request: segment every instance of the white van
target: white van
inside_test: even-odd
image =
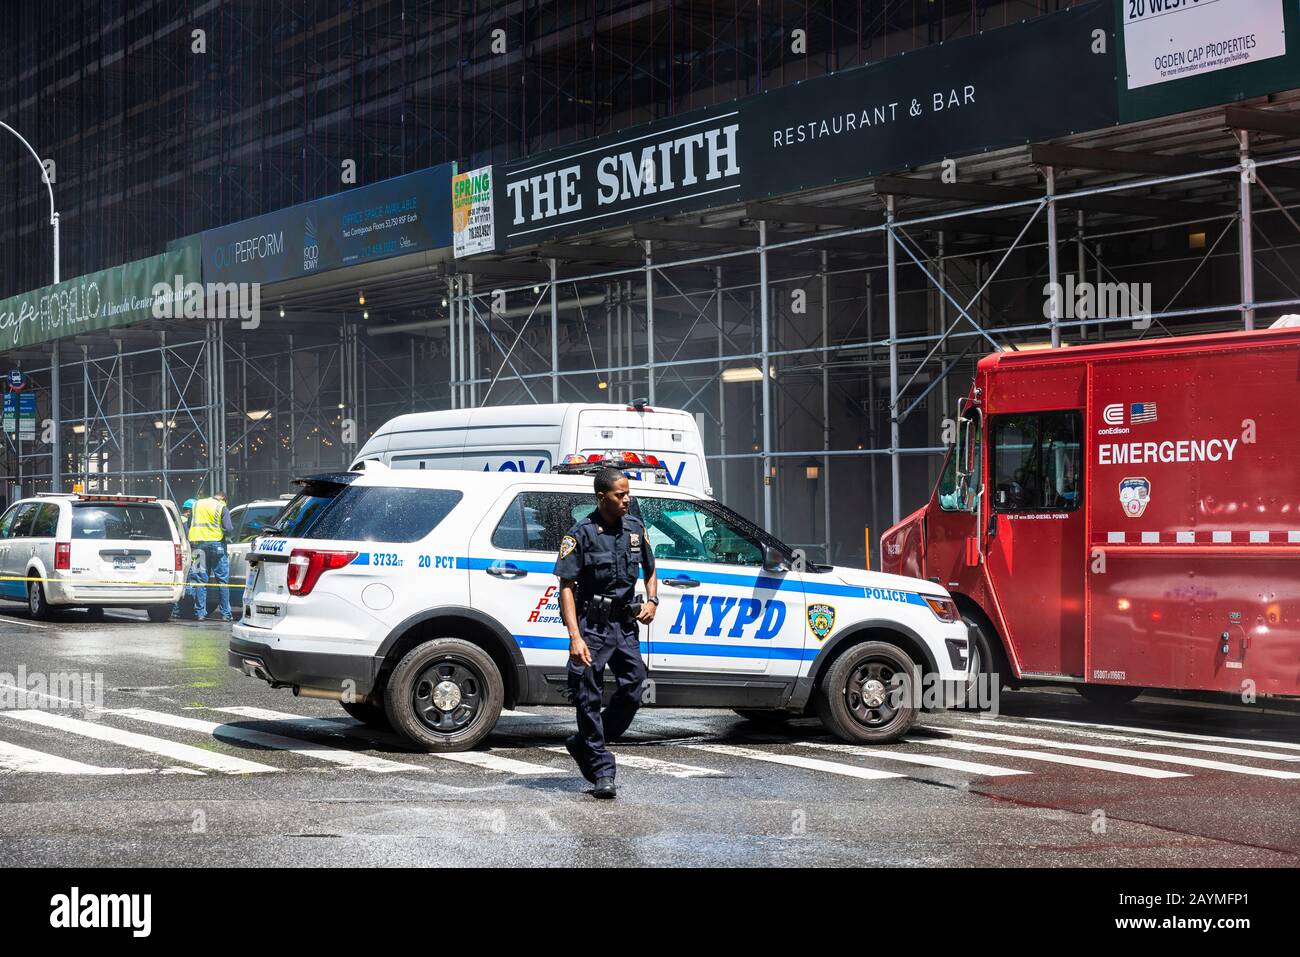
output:
[[[175,509],[151,496],[116,494],[43,493],[14,503],[0,518],[0,597],[27,602],[32,618],[46,619],[54,606],[81,606],[98,616],[106,606],[145,609],[151,621],[166,622],[184,584],[185,567],[181,528],[175,517]]]
[[[454,469],[545,474],[570,455],[586,456],[614,451],[654,455],[665,467],[667,484],[712,496],[701,436],[695,418],[684,410],[652,408],[639,402],[633,405],[573,403],[499,406],[406,414],[393,418],[376,431],[357,454],[352,469],[358,469],[363,462],[376,460],[393,469]]]

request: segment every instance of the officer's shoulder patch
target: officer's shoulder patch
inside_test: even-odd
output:
[[[559,555],[561,559],[566,557],[574,551],[577,545],[577,539],[572,535],[565,535],[560,542]]]

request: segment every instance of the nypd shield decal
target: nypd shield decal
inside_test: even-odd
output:
[[[833,629],[835,623],[836,611],[834,607],[824,604],[810,604],[807,611],[807,618],[810,629],[819,640],[824,640]]]

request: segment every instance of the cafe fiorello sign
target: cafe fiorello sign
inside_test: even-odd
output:
[[[198,277],[200,268],[198,250],[192,243],[173,251],[82,276],[0,301],[0,350],[15,349],[68,336],[79,335],[154,319],[158,288],[165,286],[171,289],[177,276]]]

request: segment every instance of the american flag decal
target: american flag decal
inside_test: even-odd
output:
[[[1130,424],[1136,424],[1155,422],[1157,419],[1157,408],[1155,402],[1146,402],[1144,403],[1132,403],[1130,409]]]

